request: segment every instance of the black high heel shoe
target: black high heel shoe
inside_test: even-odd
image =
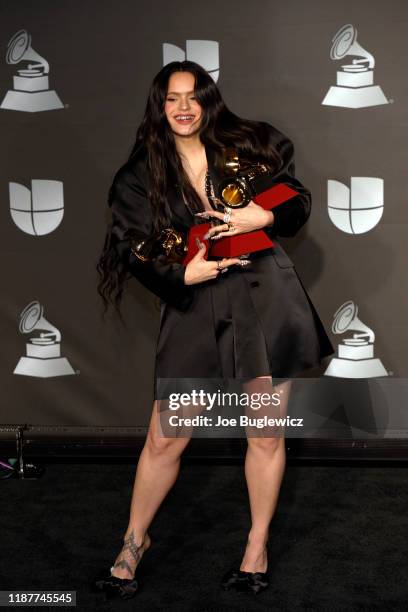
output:
[[[265,589],[269,586],[270,578],[269,571],[263,572],[248,572],[240,570],[241,569],[232,568],[225,573],[221,581],[221,587],[225,590],[235,589],[240,592],[247,592],[257,594]],[[266,553],[268,556],[268,542],[266,545]]]
[[[115,566],[111,566],[109,574],[105,570],[99,573],[92,584],[92,588],[93,592],[104,592],[108,598],[119,598],[124,600],[133,598],[136,594],[139,588],[138,580],[135,576],[140,563],[138,563],[132,578],[120,578],[112,575],[112,572]],[[145,541],[138,547],[134,542],[133,534],[125,542],[124,547],[129,548],[135,559],[140,548],[144,547]],[[143,554],[150,548],[151,542],[150,537],[147,536],[148,542],[148,546],[143,550]],[[129,572],[130,574],[130,569],[128,565]]]
[[[269,572],[243,572],[242,570],[230,569],[223,577],[221,581],[222,588],[226,591],[233,589],[237,591],[249,593],[255,593],[255,595],[266,589],[269,585]]]
[[[104,592],[108,598],[119,598],[124,600],[133,598],[138,590],[139,586],[138,582],[136,578],[130,579],[124,579],[114,576],[111,574],[113,567],[112,565],[109,574],[103,573],[98,575],[93,584],[93,592]]]
[[[232,588],[240,592],[248,592],[257,594],[269,586],[269,572],[246,572],[238,569],[231,569],[222,577],[221,585],[224,590],[229,590]]]

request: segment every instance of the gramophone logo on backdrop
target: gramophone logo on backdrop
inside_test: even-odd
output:
[[[359,45],[357,41],[357,30],[349,24],[342,27],[335,35],[332,40],[333,44],[330,51],[330,58],[334,60],[342,59],[348,56],[356,56],[347,64],[343,64],[337,72],[337,86],[331,86],[322,103],[324,105],[351,108],[360,108],[386,104],[389,102],[386,98],[380,86],[374,84],[374,70],[375,61],[373,56]]]
[[[187,60],[196,62],[209,72],[215,82],[218,82],[219,72],[219,44],[217,41],[205,40],[186,40],[186,51],[175,45],[168,43],[163,43],[163,66],[174,61],[183,61]]]
[[[25,307],[20,316],[19,332],[26,334],[35,333],[28,340],[26,344],[26,356],[21,357],[13,373],[28,376],[45,378],[52,377],[75,374],[75,372],[65,357],[61,357],[60,352],[61,334],[59,330],[50,323],[43,316],[43,306],[37,301],[33,301]]]
[[[55,91],[49,89],[49,63],[31,47],[31,37],[26,30],[20,30],[9,40],[6,58],[6,62],[13,65],[22,62],[29,62],[17,70],[18,76],[13,76],[13,89],[8,91],[0,106],[3,109],[30,112],[37,112],[65,108]]]
[[[332,358],[324,374],[326,376],[355,379],[388,376],[388,372],[385,369],[380,359],[374,357],[374,345],[375,335],[373,331],[358,319],[358,309],[356,304],[352,301],[348,301],[343,304],[339,308],[334,315],[334,320],[332,326],[332,332],[336,334],[343,334],[349,331],[358,330],[358,333],[353,333],[352,337],[343,338],[337,349],[337,356]]]
[[[64,214],[63,185],[62,181],[36,179],[31,181],[31,190],[25,186],[14,182],[9,182],[10,208],[10,213],[13,220],[20,229],[28,234],[38,236],[47,234],[53,231],[61,222]]]
[[[351,177],[351,188],[336,180],[328,180],[328,213],[331,220],[338,229],[350,234],[361,234],[369,231],[377,225],[382,217],[384,206],[384,182],[382,178],[368,177]]]

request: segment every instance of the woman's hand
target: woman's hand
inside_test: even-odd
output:
[[[231,214],[229,222],[230,230],[226,223],[213,226],[208,231],[204,238],[208,238],[217,239],[226,236],[232,236],[243,233],[249,232],[260,229],[268,225],[272,225],[274,221],[274,215],[272,211],[266,210],[251,200],[244,208],[235,209],[231,208]],[[203,212],[195,214],[205,218],[214,217],[221,220],[224,218],[224,213],[216,211],[207,211]]]
[[[223,269],[227,268],[232,265],[246,265],[251,262],[248,260],[236,258],[224,258],[219,262],[220,268],[217,267],[217,261],[208,261],[205,259],[206,249],[206,244],[197,239],[198,251],[194,257],[189,262],[186,267],[184,278],[184,282],[186,285],[190,285],[214,279],[221,273]]]

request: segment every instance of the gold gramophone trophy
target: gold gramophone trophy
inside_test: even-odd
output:
[[[148,237],[143,238],[134,231],[130,233],[130,241],[131,251],[141,262],[147,262],[152,260],[160,255],[164,255],[167,261],[180,263],[183,259],[187,251],[187,244],[184,236],[179,232],[173,228],[166,228]]]
[[[238,157],[238,152],[235,148],[227,147],[224,151],[224,171],[226,176],[219,181],[217,188],[217,195],[219,200],[226,206],[233,208],[241,208],[247,205],[249,202],[266,188],[264,179],[261,185],[257,178],[262,175],[266,178],[269,168],[264,164],[242,160]]]

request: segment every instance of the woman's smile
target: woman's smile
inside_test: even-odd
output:
[[[191,124],[193,121],[195,117],[194,115],[188,115],[184,114],[186,115],[177,115],[174,117],[177,122],[181,124]]]

